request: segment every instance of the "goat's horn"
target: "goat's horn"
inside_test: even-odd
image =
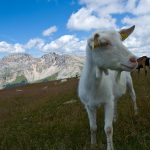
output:
[[[121,36],[123,42],[134,30],[135,26],[134,24],[133,26],[127,29],[123,29],[120,31],[119,32]]]

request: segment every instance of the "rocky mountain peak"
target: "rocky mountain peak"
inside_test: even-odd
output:
[[[34,58],[30,55],[25,53],[17,53],[15,54],[11,54],[7,56],[4,57],[4,59],[3,57],[1,61],[4,62],[13,62],[24,61],[28,61],[33,59]]]
[[[77,56],[61,55],[54,53],[49,53],[44,55],[40,58],[35,58],[28,54],[24,53],[18,53],[16,54],[12,54],[5,57],[0,60],[0,87],[1,87],[6,84],[13,82],[19,77],[17,76],[24,76],[27,80],[29,82],[35,82],[42,79],[52,76],[53,76],[53,79],[59,79],[72,77],[80,74],[83,65],[84,59],[85,58]]]

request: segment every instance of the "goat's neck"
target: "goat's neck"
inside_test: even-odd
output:
[[[98,83],[100,82],[97,82],[101,80],[103,75],[102,76],[103,70],[103,69],[98,68],[93,61],[92,56],[92,54],[89,54],[91,52],[86,52],[88,53],[87,58],[86,56],[85,71],[86,82],[87,80],[89,84]]]
[[[99,66],[99,67],[95,65],[93,61],[93,57],[92,54],[91,49],[88,49],[90,47],[87,47],[88,51],[87,49],[86,54],[87,54],[86,61],[86,69],[87,75],[88,77],[92,76],[90,77],[95,78],[95,76],[97,80],[98,78],[101,79],[102,78],[102,74],[105,73],[103,74],[108,75],[108,69],[103,69],[103,68]]]
[[[92,53],[89,51],[91,50],[87,51],[87,55],[86,59],[85,70],[86,81],[90,81],[87,83],[91,84],[91,83],[93,84],[95,80],[95,82],[100,81],[98,82],[99,84],[102,79],[104,75],[108,75],[109,74],[108,69],[104,69],[100,67],[98,67],[94,64],[92,56]],[[120,80],[121,72],[122,71],[117,71],[118,73],[116,79],[117,82]]]

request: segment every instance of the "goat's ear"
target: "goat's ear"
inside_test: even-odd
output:
[[[92,50],[98,47],[100,47],[100,40],[99,39],[100,35],[97,33],[95,33],[93,39],[92,46]]]
[[[123,42],[134,30],[135,26],[134,24],[133,26],[127,29],[123,29],[120,31],[119,32],[121,36]]]

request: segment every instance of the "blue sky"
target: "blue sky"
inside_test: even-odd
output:
[[[56,25],[59,29],[60,29],[58,33],[53,35],[55,37],[54,38],[67,33],[69,31],[67,30],[66,29],[66,23],[69,17],[72,12],[77,10],[79,7],[78,3],[71,1],[63,0],[65,1],[59,0],[12,0],[1,0],[0,3],[0,21],[1,19],[0,28],[0,40],[6,40],[12,42],[27,42],[30,38],[35,37],[41,37],[42,35],[41,36],[42,31],[50,26]]]
[[[118,29],[127,26],[131,26],[134,24],[136,25],[136,29],[134,33],[125,43],[126,46],[130,48],[132,52],[138,55],[149,55],[150,41],[149,35],[150,33],[149,27],[150,19],[150,4],[149,0],[107,0],[103,1],[95,0],[96,1],[90,0],[0,0],[0,57],[14,53],[22,52],[24,53],[28,53],[36,57],[40,57],[42,55],[46,53],[55,51],[59,53],[78,54],[83,54],[85,51],[86,40],[90,34],[94,30],[108,28]]]

